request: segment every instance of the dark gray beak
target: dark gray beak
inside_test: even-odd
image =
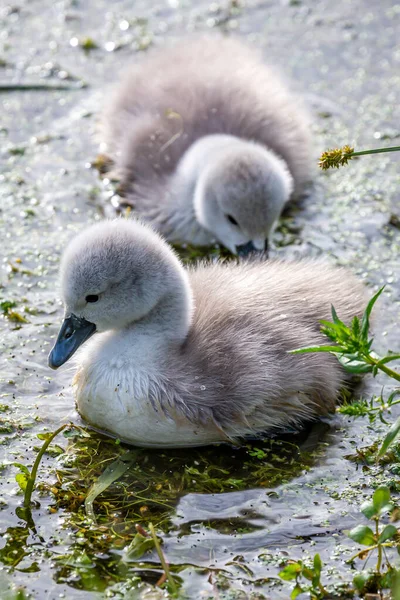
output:
[[[50,353],[48,360],[49,366],[53,369],[57,369],[66,362],[85,341],[95,333],[96,329],[96,325],[84,319],[73,314],[65,318],[61,327],[58,337],[54,346]]]
[[[246,257],[247,256],[251,253],[256,251],[256,249],[254,246],[252,241],[249,241],[248,243],[241,245],[236,246],[237,254],[242,257]]]
[[[263,251],[261,251],[256,249],[252,241],[250,241],[245,244],[237,246],[236,245],[237,254],[241,257],[245,257],[252,253],[256,252],[258,253]],[[267,254],[268,250],[268,240],[266,240],[265,243],[264,250],[263,252]]]

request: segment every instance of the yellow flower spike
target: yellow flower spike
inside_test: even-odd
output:
[[[355,152],[353,147],[346,145],[341,148],[337,148],[325,151],[321,156],[319,160],[319,165],[322,170],[326,170],[330,168],[338,168],[341,166],[345,165],[352,159],[358,156],[400,151],[400,146],[395,147],[379,148]]]
[[[333,149],[324,152],[321,156],[319,161],[319,165],[321,169],[326,170],[330,168],[339,167],[347,164],[351,159],[355,149],[347,145],[343,146],[345,147]]]

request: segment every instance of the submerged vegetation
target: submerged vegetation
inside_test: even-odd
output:
[[[67,554],[53,553],[57,582],[66,582],[79,589],[104,591],[132,578],[131,585],[136,588],[142,581],[164,587],[174,596],[178,594],[180,569],[191,566],[186,564],[168,566],[168,554],[164,555],[158,536],[173,533],[178,536],[192,536],[200,524],[195,521],[190,525],[180,526],[175,516],[176,505],[182,496],[189,493],[201,493],[216,494],[244,490],[254,487],[265,488],[273,496],[272,488],[289,481],[301,471],[308,471],[324,450],[317,448],[301,450],[301,437],[296,441],[291,434],[288,440],[261,440],[236,448],[227,445],[191,450],[170,450],[165,452],[130,448],[108,437],[93,433],[72,425],[64,425],[53,433],[39,434],[39,439],[45,440],[31,469],[21,463],[13,463],[18,470],[16,480],[24,495],[23,507],[18,509],[19,516],[27,525],[8,532],[6,545],[0,552],[0,560],[16,569],[31,551],[27,542],[30,530],[36,533],[35,514],[39,506],[37,498],[32,502],[31,495],[40,461],[50,449],[49,445],[61,432],[69,442],[65,450],[58,453],[56,479],[52,482],[40,482],[37,486],[38,497],[49,496],[48,510],[53,514],[63,514],[63,524],[74,532],[73,539]],[[242,536],[258,528],[254,521],[258,517],[250,511],[246,517],[221,519],[216,515],[203,524],[210,532]],[[35,559],[28,568],[35,568]]]
[[[33,560],[27,570],[36,570],[38,548],[33,549],[27,542],[31,531],[36,535],[35,516],[41,497],[46,497],[50,514],[62,514],[62,525],[74,533],[67,553],[53,553],[57,581],[80,589],[107,592],[110,597],[121,597],[118,590],[140,589],[144,585],[163,589],[172,597],[185,597],[179,572],[192,567],[190,560],[168,562],[168,548],[163,551],[163,540],[172,534],[178,539],[190,536],[204,528],[222,535],[244,536],[257,530],[257,515],[250,511],[241,518],[209,517],[207,521],[180,524],[175,513],[181,497],[192,494],[221,494],[253,488],[264,488],[273,500],[276,488],[294,479],[300,471],[307,472],[325,451],[317,436],[313,447],[309,447],[303,433],[249,441],[239,448],[224,444],[217,447],[162,451],[127,447],[118,440],[97,434],[72,424],[64,424],[52,433],[39,434],[38,438],[44,441],[31,468],[19,462],[10,463],[18,469],[15,479],[24,495],[23,505],[16,512],[26,525],[8,530],[6,544],[0,552],[1,561],[14,570],[31,554]],[[342,414],[356,418],[368,417],[370,424],[379,422],[387,428],[383,438],[347,457],[351,461],[363,464],[374,471],[377,481],[387,481],[386,485],[378,485],[370,500],[361,504],[360,511],[373,525],[358,523],[342,533],[362,547],[345,559],[349,576],[339,587],[323,581],[326,568],[318,553],[308,559],[278,559],[279,570],[274,585],[294,581],[291,599],[306,593],[312,599],[354,597],[368,593],[380,594],[394,586],[398,576],[393,551],[400,551],[400,533],[395,523],[400,519],[400,509],[391,493],[400,491],[400,483],[392,477],[400,472],[400,444],[396,441],[400,430],[400,418],[388,428],[388,414],[399,402],[400,390],[396,389],[385,399],[383,395],[369,400],[361,399],[353,404],[345,404],[338,409]],[[392,353],[380,358],[372,349],[373,340],[369,338],[369,323],[371,312],[383,289],[371,299],[360,322],[356,316],[350,325],[343,324],[332,307],[333,322],[322,322],[322,330],[334,345],[300,349],[293,352],[332,352],[352,374],[370,373],[375,377],[380,369],[397,381],[399,373],[385,366],[400,357]],[[36,482],[42,460],[48,451],[57,456],[56,480]],[[242,577],[224,568],[213,571],[219,578],[228,576],[232,585]],[[235,558],[229,564],[244,571],[252,579],[250,567]],[[61,433],[67,442],[66,448],[51,445]],[[367,567],[368,559],[376,554],[376,565]],[[351,572],[361,560],[364,564],[355,574]]]

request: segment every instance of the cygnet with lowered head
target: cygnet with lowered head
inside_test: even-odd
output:
[[[340,388],[346,382],[346,375],[336,359],[328,354],[291,355],[288,351],[301,347],[324,343],[318,320],[329,319],[331,302],[344,322],[361,313],[365,299],[363,286],[347,270],[312,260],[292,262],[252,260],[236,264],[228,263],[202,264],[185,269],[172,249],[149,227],[136,221],[120,219],[94,225],[80,234],[71,242],[62,259],[61,274],[65,319],[49,360],[51,368],[59,368],[81,346],[76,356],[77,370],[74,381],[78,412],[91,424],[132,444],[158,447],[193,446],[231,440],[296,425],[334,410]]]
[[[115,161],[115,174],[120,179],[126,195],[125,202],[133,206],[139,215],[170,241],[206,245],[218,241],[233,253],[245,254],[255,249],[264,250],[271,232],[288,200],[301,194],[311,177],[310,129],[308,119],[298,98],[290,93],[277,74],[261,60],[257,52],[236,40],[211,36],[201,36],[191,40],[186,39],[172,47],[154,49],[126,72],[103,113],[101,138],[106,152]]]

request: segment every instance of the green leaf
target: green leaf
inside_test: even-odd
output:
[[[95,514],[93,508],[93,503],[97,496],[107,489],[110,485],[122,476],[129,467],[129,462],[125,462],[118,458],[110,464],[92,485],[85,499],[85,510],[88,517],[95,521],[96,521]]]
[[[314,346],[306,347],[289,351],[288,352],[288,353],[293,354],[310,353],[317,352],[332,352],[339,353],[345,350],[339,346],[325,346],[321,345],[323,346]]]
[[[396,404],[398,403],[393,401],[398,397],[396,396],[400,396],[400,390],[394,390],[389,396],[387,400],[388,407],[389,405],[390,407],[393,403]]]
[[[321,326],[320,331],[332,341],[337,343],[341,343],[346,344],[346,340],[343,340],[343,335],[338,331],[336,329],[330,328],[326,326]]]
[[[339,362],[346,371],[352,373],[357,373],[362,374],[372,372],[373,366],[366,363],[364,361],[353,358],[353,355],[344,354],[337,357]]]
[[[295,563],[291,563],[285,566],[279,573],[279,577],[285,581],[289,581],[295,579],[301,573],[302,569],[302,564],[301,564],[297,562]]]
[[[303,577],[304,577],[310,581],[312,581],[314,576],[314,573],[312,569],[308,568],[303,566],[302,573],[301,573]]]
[[[30,472],[28,468],[24,464],[16,462],[11,463],[16,467],[20,469],[20,471],[29,477],[30,476]]]
[[[333,320],[333,324],[328,321],[321,320],[321,322],[331,329],[336,331],[342,336],[349,337],[351,333],[350,329],[344,322],[340,320],[333,306],[331,306],[331,311]]]
[[[390,502],[390,491],[388,487],[384,486],[379,486],[375,491],[372,498],[372,502],[377,514]]]
[[[369,322],[369,318],[374,305],[377,300],[383,291],[385,286],[383,286],[372,298],[369,302],[364,313],[361,324],[361,337],[363,341],[367,342],[368,340]]]
[[[356,316],[355,316],[352,321],[351,327],[354,337],[358,338],[360,334],[360,322],[358,317]]]
[[[19,486],[22,491],[25,491],[29,478],[25,473],[18,473],[17,475],[16,473],[15,479]]]
[[[146,537],[138,532],[134,537],[132,541],[129,545],[124,551],[124,561],[136,560],[141,558],[145,553],[155,547],[154,539],[151,537]]]
[[[18,506],[15,510],[15,512],[18,518],[26,522],[26,523],[30,529],[35,529],[35,523],[33,522],[32,515],[30,508],[26,508],[23,506]]]
[[[379,368],[379,365],[385,364],[394,360],[400,360],[400,354],[389,354],[389,355],[379,360],[378,364],[377,365]]]
[[[382,457],[387,451],[389,447],[400,432],[400,416],[391,427],[385,437],[381,447],[378,452],[377,457],[378,458]]]
[[[363,514],[369,519],[370,519],[376,515],[377,511],[373,503],[369,501],[365,501],[361,506],[360,509]]]
[[[64,430],[63,435],[66,438],[74,438],[78,437],[91,438],[90,433],[85,431],[82,427],[75,425]]]
[[[304,591],[302,587],[298,584],[296,584],[296,585],[294,588],[291,593],[290,599],[293,600],[294,600]]]
[[[333,305],[331,305],[331,312],[333,320],[334,323],[338,325],[344,325],[344,323],[339,319],[335,309]]]
[[[322,562],[319,554],[317,554],[314,556],[313,563],[314,569],[316,573],[320,574],[322,569]]]
[[[362,591],[364,588],[370,576],[370,573],[366,572],[363,572],[356,574],[353,579],[353,582],[358,591]]]
[[[376,540],[373,531],[367,526],[359,525],[352,529],[348,532],[348,536],[353,540],[360,544],[367,546],[375,545]]]
[[[397,528],[393,525],[389,524],[385,526],[379,537],[378,542],[382,543],[389,539],[394,537],[397,533]]]
[[[44,433],[41,433],[37,434],[37,438],[44,441],[49,439],[53,434],[52,432],[48,432]]]
[[[335,324],[330,321],[324,320],[322,319],[319,321],[321,325],[321,330],[325,330],[328,332],[325,334],[333,338],[334,339],[343,333],[343,328],[337,324]]]

